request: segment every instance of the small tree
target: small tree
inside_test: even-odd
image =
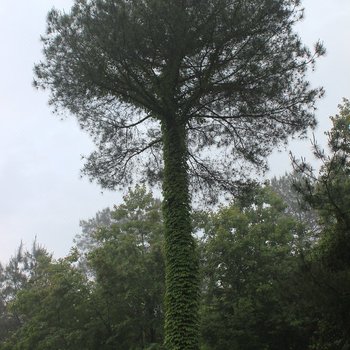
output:
[[[315,158],[322,162],[318,175],[314,170],[311,165],[303,161],[299,161],[293,158],[293,164],[295,168],[300,174],[300,181],[295,184],[296,188],[312,208],[317,211],[320,217],[320,223],[323,230],[323,235],[320,243],[324,245],[325,250],[324,253],[331,261],[328,262],[332,268],[341,269],[350,266],[349,250],[350,214],[349,208],[350,198],[349,192],[350,187],[350,100],[344,99],[343,104],[339,106],[339,113],[331,118],[333,125],[332,129],[325,134],[328,136],[328,142],[330,153],[328,154],[314,141],[313,145]]]
[[[309,164],[294,159],[294,166],[300,173],[301,179],[296,185],[297,190],[301,193],[309,205],[318,213],[321,231],[319,239],[308,262],[308,279],[306,291],[315,304],[314,308],[322,315],[318,317],[318,329],[314,337],[315,349],[348,349],[350,344],[350,257],[349,253],[350,247],[350,116],[350,100],[344,99],[343,104],[339,105],[339,113],[331,118],[333,125],[331,130],[325,133],[328,137],[329,152],[324,151],[314,141],[314,154],[318,160],[322,162],[319,172],[315,172]]]
[[[303,134],[307,128],[316,124],[313,113],[315,99],[322,94],[322,89],[311,89],[305,78],[307,67],[313,65],[315,57],[323,52],[321,45],[316,45],[315,54],[309,51],[293,31],[293,25],[303,16],[298,0],[174,0],[76,0],[69,14],[53,10],[49,13],[47,32],[43,39],[45,60],[37,65],[35,85],[51,91],[51,102],[58,110],[68,110],[77,117],[80,125],[92,135],[98,148],[87,159],[84,172],[105,187],[112,188],[128,184],[134,180],[162,181],[164,198],[163,209],[165,229],[166,283],[166,301],[165,341],[167,349],[198,349],[198,264],[192,232],[190,212],[190,189],[208,189],[206,199],[216,198],[218,188],[232,192],[235,183],[249,166],[265,167],[264,159],[278,143],[287,141],[288,136],[298,133]]]

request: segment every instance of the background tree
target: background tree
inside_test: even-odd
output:
[[[294,186],[297,182],[301,180],[301,175],[297,172],[291,172],[293,173],[288,173],[278,178],[274,177],[269,181],[269,185],[272,187],[273,191],[281,197],[286,205],[286,212],[292,216],[310,230],[316,237],[319,230],[318,220],[319,220],[318,216],[315,211],[311,208],[309,204],[305,202],[302,195],[296,190]]]
[[[297,189],[303,196],[306,201],[319,213],[323,231],[327,230],[330,234],[323,234],[321,242],[326,241],[327,250],[334,261],[329,263],[335,268],[350,265],[350,261],[347,251],[350,246],[348,237],[350,230],[350,213],[349,209],[350,199],[349,191],[350,185],[350,101],[345,99],[343,105],[339,105],[340,113],[331,118],[333,126],[330,132],[327,132],[330,154],[321,149],[315,141],[313,144],[315,157],[322,163],[318,175],[311,166],[305,162],[294,159],[294,167],[302,176],[300,181],[295,184]],[[339,263],[335,260],[339,258]]]
[[[294,184],[301,180],[301,175],[297,172],[293,172],[277,178],[275,177],[270,180],[269,184],[275,193],[283,200],[286,205],[286,212],[301,224],[297,233],[298,248],[299,252],[302,256],[307,255],[310,249],[314,244],[318,237],[321,230],[319,222],[319,217],[317,213],[303,198],[302,194],[297,191]]]
[[[89,251],[95,248],[98,242],[94,238],[94,234],[98,229],[106,227],[110,227],[112,223],[111,210],[110,208],[104,208],[104,209],[96,213],[95,217],[91,218],[87,220],[81,220],[80,223],[81,233],[76,235],[74,242],[79,252],[81,257]]]
[[[343,104],[339,105],[339,113],[331,118],[333,125],[331,131],[327,133],[330,153],[324,151],[314,141],[314,153],[317,159],[322,162],[319,172],[315,172],[309,164],[294,159],[294,166],[300,173],[302,177],[296,187],[310,206],[317,211],[320,218],[321,234],[313,253],[308,263],[309,290],[313,293],[316,306],[320,312],[318,330],[315,336],[315,349],[348,349],[350,345],[350,297],[349,293],[350,283],[350,260],[349,256],[350,242],[350,152],[350,100],[344,99]]]
[[[16,299],[18,293],[25,289],[30,279],[33,275],[38,262],[43,256],[47,256],[46,250],[34,241],[31,251],[25,251],[22,242],[19,246],[16,253],[5,266],[0,265],[0,341],[4,340],[13,332],[21,326],[23,322],[18,312],[10,307],[11,303]]]
[[[203,259],[204,279],[204,296],[202,310],[202,327],[203,349],[240,349],[244,350],[263,349],[307,349],[307,333],[304,320],[298,313],[293,304],[298,302],[298,295],[293,287],[296,273],[299,267],[298,244],[297,237],[301,224],[285,212],[285,206],[280,198],[273,193],[269,187],[255,189],[250,195],[235,201],[228,207],[223,207],[216,213],[210,213],[204,225]]]
[[[22,349],[68,349],[73,350],[82,349],[103,349],[103,339],[93,344],[98,338],[95,334],[97,327],[92,328],[90,323],[95,323],[88,281],[80,271],[72,266],[72,256],[54,262],[49,255],[40,258],[32,270],[32,275],[28,280],[28,284],[20,291],[16,295],[10,306],[11,310],[15,311],[21,319],[21,326],[1,344],[1,349],[7,350]]]
[[[323,90],[310,88],[305,76],[308,66],[313,65],[315,57],[323,52],[321,45],[317,44],[314,55],[303,45],[292,26],[303,16],[297,0],[234,1],[230,0],[175,1],[161,0],[76,0],[70,12],[64,13],[54,10],[49,13],[47,31],[43,39],[45,60],[37,65],[35,85],[51,90],[51,103],[76,115],[81,126],[89,131],[96,142],[97,150],[88,157],[84,172],[104,186],[112,188],[128,184],[135,178],[163,181],[163,212],[165,228],[166,284],[166,302],[165,342],[168,349],[198,349],[198,264],[192,232],[190,213],[190,185],[194,188],[208,189],[212,199],[218,195],[217,188],[232,191],[235,181],[241,180],[240,175],[248,166],[263,167],[265,158],[275,146],[293,134],[303,134],[308,127],[316,125],[312,112],[315,100]]]
[[[19,294],[28,287],[30,279],[34,276],[36,267],[38,266],[38,262],[44,257],[49,256],[45,249],[39,246],[34,242],[31,251],[25,250],[22,243],[19,246],[16,253],[5,266],[0,266],[0,303],[1,307],[0,320],[0,342],[1,344],[24,325],[24,320],[19,312],[14,308],[12,306]]]
[[[317,223],[322,230],[318,239],[300,249],[299,232],[309,232],[292,216],[283,201],[268,186],[245,189],[229,206],[222,207],[216,212],[196,212],[194,228],[204,233],[199,245],[202,265],[201,350],[236,349],[343,350],[348,348],[349,302],[349,270],[346,260],[340,261],[343,255],[335,256],[334,242],[339,234],[335,219]],[[20,247],[18,254],[2,269],[0,288],[3,302],[0,317],[1,329],[0,350],[31,349],[54,349],[58,348],[95,350],[126,349],[162,349],[164,316],[163,309],[164,281],[163,226],[160,201],[153,198],[144,187],[138,186],[124,197],[124,202],[110,210],[106,226],[99,221],[97,226],[90,225],[89,236],[85,232],[82,239],[91,243],[81,250],[74,248],[68,257],[55,261],[43,249],[27,252]],[[324,205],[322,212],[325,218],[332,218],[332,206]],[[314,183],[316,191],[324,191]],[[85,222],[95,223],[97,218]],[[82,258],[84,265],[78,263]]]
[[[87,263],[95,278],[95,293],[98,301],[97,308],[109,325],[109,332],[106,341],[115,348],[124,349],[147,349],[152,346],[156,349],[162,344],[164,312],[163,308],[164,288],[163,225],[161,211],[161,203],[142,187],[137,186],[134,190],[130,190],[123,203],[111,211],[111,225],[97,229],[92,235],[96,243],[95,248],[90,250],[87,255]]]
[[[106,226],[102,226],[100,220],[94,230],[90,224],[90,238],[84,233],[83,241],[93,242],[80,251],[75,247],[67,258],[55,261],[46,253],[36,257],[35,263],[26,264],[25,274],[24,271],[23,257],[29,258],[32,254],[24,251],[20,248],[19,252],[3,270],[20,272],[23,281],[15,291],[11,288],[11,298],[7,298],[6,309],[0,320],[8,328],[1,329],[0,350],[29,349],[67,349],[108,350],[117,348],[126,350],[159,349],[163,341],[163,331],[164,315],[163,306],[164,288],[163,226],[161,212],[161,203],[142,187],[137,186],[134,190],[130,190],[123,203],[109,211],[110,217]],[[12,284],[14,272],[10,272],[2,280],[1,287]],[[13,260],[21,260],[20,268],[13,269]],[[18,319],[18,324],[13,325],[8,316]],[[80,258],[85,264],[78,264]],[[86,222],[93,223],[94,219]]]
[[[17,314],[9,309],[9,305],[15,297],[17,292],[23,288],[27,281],[27,276],[24,270],[23,259],[24,261],[23,245],[21,244],[18,249],[16,254],[10,260],[6,266],[0,265],[0,341],[4,340],[7,336],[21,325],[21,320]]]

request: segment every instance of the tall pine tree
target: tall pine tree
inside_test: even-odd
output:
[[[265,158],[278,143],[287,141],[288,135],[303,134],[307,128],[315,125],[313,111],[315,99],[322,93],[322,89],[311,89],[305,77],[308,67],[313,65],[316,56],[324,52],[319,44],[313,54],[303,45],[292,27],[303,15],[297,0],[76,0],[69,13],[52,10],[48,16],[47,34],[43,37],[44,60],[35,67],[35,85],[50,90],[52,103],[57,111],[67,110],[76,116],[81,126],[91,134],[97,147],[87,160],[84,172],[104,187],[113,188],[126,185],[136,180],[162,181],[164,201],[163,210],[165,229],[166,279],[166,300],[165,343],[167,349],[198,349],[198,261],[192,233],[190,209],[192,191],[199,189],[206,191],[206,199],[216,198],[219,189],[232,191],[236,183],[250,166],[261,169],[265,164]]]

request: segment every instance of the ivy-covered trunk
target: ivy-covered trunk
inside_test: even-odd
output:
[[[165,350],[198,350],[198,301],[199,297],[198,276],[198,263],[195,240],[192,235],[190,197],[188,187],[187,156],[187,151],[185,125],[175,118],[171,118],[162,123],[164,167],[163,190],[163,210],[165,229],[166,282],[165,303]]]

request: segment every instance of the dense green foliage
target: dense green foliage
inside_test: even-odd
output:
[[[163,321],[164,313],[163,308],[164,280],[163,237],[163,229],[160,200],[155,200],[143,187],[137,187],[124,198],[124,203],[114,209],[111,213],[111,226],[97,229],[94,234],[96,241],[96,247],[87,254],[88,266],[93,272],[95,284],[94,292],[98,297],[99,302],[98,309],[109,323],[108,330],[108,342],[113,349],[144,349],[153,344],[161,344],[163,337]]]
[[[269,183],[275,193],[279,195],[287,206],[286,210],[288,214],[295,218],[299,222],[304,224],[311,235],[311,231],[316,237],[320,229],[318,222],[319,222],[319,216],[315,210],[311,207],[309,203],[304,200],[303,197],[294,187],[297,182],[301,180],[301,175],[295,171],[278,178],[275,177],[270,180]]]
[[[339,113],[331,118],[333,125],[331,131],[327,132],[330,154],[325,153],[315,142],[314,147],[314,154],[322,163],[319,173],[315,174],[311,166],[303,162],[294,161],[295,168],[302,175],[302,180],[295,184],[296,188],[313,209],[319,213],[322,230],[319,241],[307,262],[309,281],[308,295],[318,296],[314,300],[314,310],[318,309],[318,328],[315,338],[315,349],[349,349],[350,345],[350,218],[350,101],[345,99],[339,107]]]
[[[203,340],[208,349],[236,350],[261,349],[301,349],[293,343],[297,341],[297,328],[292,325],[289,303],[286,299],[286,288],[290,288],[293,272],[298,268],[298,259],[296,255],[298,244],[298,234],[301,228],[299,223],[285,213],[285,207],[280,199],[268,188],[258,189],[247,198],[235,201],[231,206],[222,208],[216,213],[209,215],[204,227],[205,232],[203,250],[204,288],[203,296],[202,325]]]
[[[294,163],[299,173],[275,180],[274,188],[280,189],[293,179],[295,185],[284,193],[284,201],[269,185],[252,187],[241,192],[230,205],[221,207],[216,211],[201,211],[195,213],[193,222],[188,223],[198,235],[196,239],[200,255],[201,297],[200,350],[257,350],[348,350],[350,343],[350,306],[349,219],[349,155],[350,123],[349,102],[345,100],[338,115],[333,118],[333,129],[328,133],[331,151],[328,156],[316,147],[315,154],[324,162],[318,174],[311,172],[308,164]],[[34,244],[31,252],[24,252],[22,246],[8,264],[0,269],[1,306],[0,311],[0,350],[100,349],[151,350],[162,349],[163,340],[165,279],[164,236],[162,204],[140,185],[123,198],[125,203],[97,214],[96,218],[83,222],[84,233],[77,237],[77,245],[68,257],[56,261],[43,249]],[[303,222],[309,215],[298,215],[306,208],[314,210],[317,223],[317,238],[308,222]],[[295,206],[295,198],[306,201],[301,209]]]
[[[11,332],[18,328],[21,324],[21,319],[16,310],[11,310],[8,306],[17,296],[19,292],[27,286],[28,279],[34,272],[37,265],[36,262],[39,257],[47,255],[45,251],[34,243],[31,252],[23,252],[23,245],[21,244],[15,256],[11,258],[8,264],[4,267],[0,265],[0,308],[1,312],[0,317],[0,339],[1,341],[7,338]]]
[[[6,268],[7,273],[2,275],[0,288],[2,299],[5,303],[1,316],[2,321],[10,317],[18,319],[18,324],[8,321],[6,334],[2,335],[0,349],[48,349],[86,350],[139,349],[157,349],[163,338],[163,318],[164,270],[161,204],[142,188],[137,188],[124,198],[124,203],[110,211],[110,226],[90,228],[90,249],[82,251],[75,248],[67,258],[55,261],[44,251],[40,251],[40,257],[36,252],[31,265],[25,264],[20,269],[12,267],[23,260],[22,253],[15,257]],[[10,292],[8,286],[13,284],[19,274],[24,282],[18,283],[16,291]]]

